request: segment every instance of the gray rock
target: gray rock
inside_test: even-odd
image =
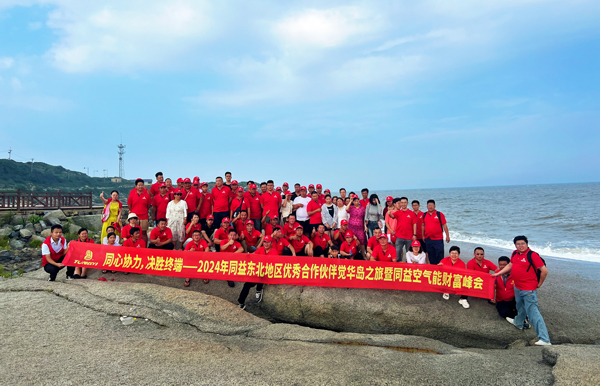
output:
[[[51,230],[50,229],[46,229],[41,232],[41,237],[45,240],[48,236],[49,238],[51,234]]]
[[[69,226],[69,233],[76,234],[82,227],[76,224],[72,223],[70,223]]]
[[[8,236],[12,233],[12,229],[7,228],[4,228],[0,229],[0,237],[4,236]]]
[[[29,222],[25,225],[25,229],[27,229],[33,232],[35,231],[34,224],[33,224]]]
[[[24,228],[23,225],[15,225],[13,228],[14,231],[18,231]]]
[[[10,236],[8,236],[12,239],[17,238],[20,236],[20,231],[15,231],[11,232]]]
[[[18,232],[20,232],[20,237],[26,239],[30,238],[33,234],[33,232],[31,230],[27,229],[22,229]]]
[[[59,219],[55,218],[49,218],[47,221],[49,222],[51,226],[56,225],[62,225],[61,221]]]
[[[41,225],[42,230],[48,229],[51,227],[47,225],[45,221],[41,220],[39,223],[40,227]]]
[[[45,220],[49,220],[50,218],[54,218],[60,220],[67,220],[67,218],[62,210],[58,209],[58,210],[49,211],[45,212],[44,219]]]
[[[14,259],[14,255],[12,251],[3,250],[1,251],[0,252],[0,263],[6,263]]]
[[[102,223],[100,214],[96,215],[89,215],[73,216],[71,219],[72,223],[88,229],[88,230],[99,231],[102,229]]]
[[[15,225],[22,224],[24,220],[26,221],[29,216],[23,215],[14,215],[11,222],[11,225]]]
[[[42,242],[45,241],[46,238],[42,237],[43,236],[33,235],[32,238],[32,240],[38,240]]]
[[[556,385],[600,385],[600,379],[600,346],[596,345],[571,345],[567,344],[565,345],[544,347],[543,352],[543,358],[545,362],[551,366],[554,366],[553,373]]]
[[[23,248],[24,247],[24,243],[23,242],[16,239],[11,239],[9,243],[10,247],[14,250],[19,250]]]
[[[36,233],[40,233],[41,232],[43,228],[42,227],[39,223],[35,223],[37,224],[34,224],[34,230]]]

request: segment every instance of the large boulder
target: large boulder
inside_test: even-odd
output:
[[[46,222],[42,220],[39,222],[39,226],[40,225],[42,230],[44,230],[50,228],[50,226],[46,224]]]
[[[67,220],[67,218],[63,211],[59,209],[55,210],[45,212],[44,216],[44,220],[48,220],[52,218],[54,218],[60,220]]]
[[[69,233],[73,234],[77,234],[77,233],[82,227],[76,224],[72,223],[70,223],[69,226]]]
[[[35,223],[37,224],[34,224],[34,229],[36,233],[40,233],[43,229],[41,225],[39,223]]]
[[[45,240],[48,236],[49,238],[51,234],[51,230],[50,229],[46,229],[41,232],[41,237],[45,238],[43,239]]]
[[[14,250],[18,250],[23,249],[24,245],[25,244],[21,241],[17,239],[11,239],[9,243],[10,247]]]
[[[1,229],[0,230],[0,237],[5,236],[9,236],[12,232],[12,228],[3,228]]]
[[[26,239],[30,238],[33,234],[34,233],[30,230],[25,228],[19,231],[20,233],[20,237]]]
[[[29,222],[25,225],[25,229],[27,229],[31,231],[31,232],[35,232],[35,228],[33,224],[34,223]]]
[[[75,216],[71,217],[71,221],[75,224],[81,226],[79,227],[84,227],[90,230],[98,231],[102,229],[102,224],[101,215],[100,214],[96,215],[87,215]]]

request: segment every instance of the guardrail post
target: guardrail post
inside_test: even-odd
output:
[[[20,209],[21,195],[21,191],[19,188],[17,191],[17,211],[21,210]]]
[[[58,209],[61,209],[62,203],[61,196],[61,192],[62,191],[58,190]]]
[[[93,206],[93,192],[94,191],[90,190],[89,195],[89,208],[91,209]]]

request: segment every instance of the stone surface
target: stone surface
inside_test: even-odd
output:
[[[67,218],[63,211],[59,209],[55,210],[45,212],[44,216],[44,220],[48,220],[47,221],[52,218],[54,218],[60,220],[67,220]]]
[[[18,238],[20,236],[20,232],[18,231],[14,231],[8,236],[12,239]]]
[[[74,223],[70,223],[69,226],[69,233],[76,234],[82,227]]]
[[[57,225],[62,225],[61,220],[60,220],[56,218],[50,218],[46,220],[49,222],[50,226]]]
[[[40,227],[41,225],[42,230],[48,229],[51,227],[47,225],[45,221],[41,220],[39,223]]]
[[[1,228],[3,229],[0,229],[0,237],[3,236],[8,236],[12,233],[12,229],[5,228]]]
[[[43,236],[33,235],[32,238],[32,240],[38,240],[42,242],[45,241],[46,238],[42,237]]]
[[[45,239],[44,240],[51,235],[51,231],[50,229],[46,229],[41,232],[41,237]]]
[[[40,233],[43,229],[41,225],[39,224],[41,223],[37,223],[35,224],[34,225],[34,229],[36,233]]]
[[[25,228],[26,229],[22,229],[18,232],[20,233],[20,237],[26,239],[30,238],[33,234],[34,233],[30,230]]]
[[[10,247],[15,250],[19,250],[23,248],[24,247],[24,243],[23,242],[16,239],[11,239],[9,243]]]
[[[553,346],[547,347],[543,349],[543,357],[546,363],[554,367],[553,372],[555,379],[555,385],[600,385],[600,345],[570,345]]]
[[[102,227],[101,215],[83,215],[79,216],[74,216],[70,218],[73,223],[86,228],[89,230],[100,231]]]
[[[548,385],[552,383],[552,367],[542,360],[542,347],[530,347],[520,350],[463,350],[429,339],[396,335],[376,335],[333,332],[286,324],[271,324],[246,313],[227,301],[206,295],[196,298],[189,297],[190,291],[139,284],[131,292],[127,289],[133,284],[79,280],[64,283],[22,278],[0,281],[0,361],[3,365],[0,380],[0,384],[62,384],[77,379],[77,384],[308,384],[312,385],[395,384],[427,385],[448,384],[483,385],[513,384]],[[118,319],[120,315],[137,316],[132,325],[124,326]],[[36,366],[23,366],[23,357],[35,360]],[[56,363],[69,363],[56,371]],[[51,355],[54,361],[41,360]]]
[[[13,231],[18,231],[24,228],[23,225],[16,225],[13,227]]]
[[[32,233],[36,231],[35,230],[33,223],[29,222],[25,225],[25,229],[27,229],[31,231]]]

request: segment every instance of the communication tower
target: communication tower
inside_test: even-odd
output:
[[[119,163],[119,178],[123,178],[124,174],[124,162],[123,157],[125,153],[125,148],[126,146],[121,143],[122,144],[118,145]]]

